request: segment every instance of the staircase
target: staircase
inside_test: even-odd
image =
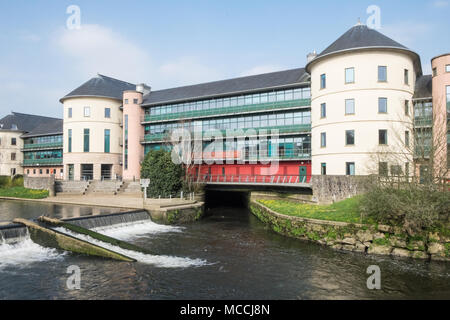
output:
[[[73,194],[82,195],[86,194],[90,186],[91,181],[55,181],[55,190],[59,195],[64,194]]]
[[[122,181],[114,180],[105,180],[101,181],[92,181],[89,187],[87,194],[109,194],[116,195],[122,187],[123,183]]]
[[[140,185],[140,182],[136,181],[132,181],[130,182],[124,182],[119,191],[120,194],[125,195],[130,195],[142,197],[142,189]]]

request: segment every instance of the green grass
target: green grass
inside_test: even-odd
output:
[[[0,196],[5,197],[25,198],[30,199],[41,199],[46,198],[50,195],[49,194],[48,190],[39,190],[27,189],[23,187],[13,187],[9,188],[0,188]]]
[[[278,213],[293,216],[323,220],[335,221],[353,223],[361,223],[361,218],[359,208],[359,202],[360,196],[356,196],[330,205],[318,205],[301,203],[285,200],[257,200],[262,204]],[[367,219],[363,219],[362,223],[371,223]]]

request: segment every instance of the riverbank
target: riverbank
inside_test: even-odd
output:
[[[339,250],[351,251],[369,254],[384,255],[440,261],[450,261],[450,238],[436,233],[429,233],[413,237],[406,235],[401,228],[374,224],[364,224],[342,221],[323,220],[291,215],[281,214],[263,204],[264,200],[250,199],[249,207],[251,212],[260,220],[266,224],[277,233],[298,239],[312,241]],[[351,214],[343,219],[356,218]],[[327,211],[322,213],[327,216]]]
[[[200,201],[186,200],[177,198],[167,199],[144,199],[140,197],[124,195],[104,195],[100,194],[90,195],[64,195],[53,197],[49,197],[42,199],[29,199],[14,197],[5,197],[0,196],[0,200],[8,200],[45,203],[68,205],[74,205],[95,207],[114,208],[132,210],[147,210],[152,218],[156,221],[166,224],[182,224],[196,221],[201,218],[204,212],[204,203]]]
[[[39,190],[29,189],[19,186],[12,186],[14,187],[0,188],[0,197],[14,198],[23,199],[41,199],[45,198],[49,196],[49,192],[46,190]]]

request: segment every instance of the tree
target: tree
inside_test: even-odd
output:
[[[170,195],[174,196],[183,189],[183,184],[184,170],[182,165],[173,163],[171,159],[171,153],[165,150],[151,150],[145,157],[141,167],[141,177],[144,179],[150,179],[150,184],[147,190],[147,195],[150,197],[169,197]]]

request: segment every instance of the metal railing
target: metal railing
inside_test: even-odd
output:
[[[55,143],[50,143],[32,144],[24,144],[24,149],[33,149],[50,148],[63,148],[63,143],[61,142],[53,142]]]
[[[225,184],[227,183],[232,184],[259,184],[282,185],[304,184],[310,182],[311,176],[309,175],[304,176],[294,175],[275,175],[271,176],[265,175],[213,175],[205,174],[207,175],[191,176],[191,181],[195,183],[208,183],[212,184],[216,183]]]
[[[63,161],[62,157],[57,159],[53,158],[48,158],[50,159],[24,159],[23,164],[23,166],[39,166],[58,165],[62,165]]]
[[[256,134],[260,134],[262,130],[267,130],[267,134],[270,134],[272,130],[278,130],[279,134],[294,133],[307,133],[311,131],[311,124],[295,124],[297,125],[278,126],[274,126],[255,128],[243,128],[243,132],[239,130],[217,130],[221,132],[224,138],[228,136],[238,137],[241,136],[249,136],[247,130],[255,130]],[[141,138],[141,142],[147,142],[166,141],[170,139],[171,132],[166,132],[162,133],[148,134]],[[210,140],[210,138],[203,137],[206,131],[202,131],[202,136],[204,140]],[[190,132],[193,133],[193,131]]]
[[[192,118],[198,118],[212,116],[236,114],[240,114],[249,112],[271,110],[287,108],[299,107],[303,107],[310,106],[311,102],[311,99],[297,99],[299,100],[294,100],[278,102],[273,102],[258,104],[247,105],[228,107],[217,108],[213,108],[206,110],[200,110],[181,112],[164,114],[162,115],[152,115],[148,114],[143,116],[141,119],[142,122],[152,122],[168,120]]]

